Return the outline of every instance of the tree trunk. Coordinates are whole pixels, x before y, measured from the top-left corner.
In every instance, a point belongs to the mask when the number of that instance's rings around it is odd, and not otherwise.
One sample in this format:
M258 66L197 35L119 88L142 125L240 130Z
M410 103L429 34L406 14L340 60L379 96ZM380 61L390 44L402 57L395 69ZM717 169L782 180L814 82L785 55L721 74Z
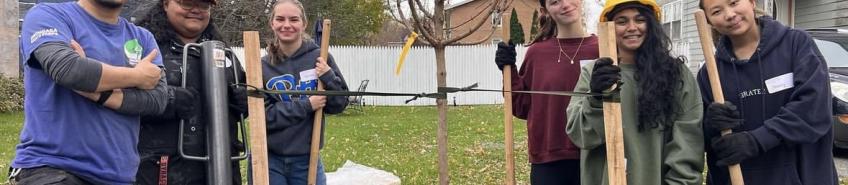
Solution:
M439 185L445 185L449 184L448 159L447 151L448 147L447 115L448 109L446 98L439 98L436 100L439 117L438 120L437 136L439 169ZM446 87L446 76L445 53L445 46L443 45L437 44L433 46L434 48L436 57L437 75L437 87Z

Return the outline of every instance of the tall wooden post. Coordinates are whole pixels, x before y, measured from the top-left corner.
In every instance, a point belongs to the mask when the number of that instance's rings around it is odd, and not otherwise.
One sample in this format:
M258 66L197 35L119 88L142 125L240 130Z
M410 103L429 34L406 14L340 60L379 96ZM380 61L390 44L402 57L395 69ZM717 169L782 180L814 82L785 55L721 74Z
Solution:
M725 102L715 59L715 55L713 49L714 45L712 35L712 31L710 25L707 23L705 13L701 10L697 10L694 15L699 34L706 67L714 101L715 102L723 104ZM743 177L741 172L741 168L739 164L734 164L727 167L730 174L732 185L744 185ZM721 130L722 136L732 133L731 129Z
M268 185L269 183L267 144L266 126L264 100L263 98L252 97L248 97L249 119L250 145L252 153L251 160L252 174L253 183L257 185ZM260 59L260 48L259 33L256 31L247 31L243 33L244 40L247 84L256 87L263 87L262 70Z
M504 121L504 127L505 161L506 164L505 185L515 185L514 152L513 121L512 106L512 96L510 92L511 90L511 71L512 66L508 65L504 65L502 70L503 76L503 90L508 92L503 93L504 99L503 107ZM502 34L505 39L504 40L508 43L510 42L509 29L504 25L502 28ZM503 16L506 12L501 12L501 20L504 20Z
M604 121L608 171L609 179L609 185L627 185L626 174L626 164L624 152L624 147L621 112L621 106L619 100L611 101L603 101ZM615 36L615 31L613 22L603 22L599 24L599 53L600 57L608 57L612 59L614 65L617 65L617 48Z
M308 171L308 185L315 185L317 181L317 165L320 154L320 148L322 129L323 112L323 108L315 111L313 127L311 140L310 147L311 147L310 154L309 166ZM325 61L328 60L328 52L331 29L331 22L328 18L323 21L323 29L321 37L320 55ZM317 80L318 87L317 91L324 91L323 83L319 80Z

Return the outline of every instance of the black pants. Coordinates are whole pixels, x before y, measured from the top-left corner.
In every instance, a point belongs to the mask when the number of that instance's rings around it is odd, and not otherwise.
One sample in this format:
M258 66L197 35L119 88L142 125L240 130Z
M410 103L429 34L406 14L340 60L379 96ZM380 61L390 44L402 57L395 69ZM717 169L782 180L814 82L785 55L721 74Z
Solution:
M48 167L39 167L33 168L21 169L19 173L15 176L9 181L13 181L12 184L19 185L89 185L92 184L64 170Z
M170 155L168 161L167 180L169 185L182 185L207 184L207 169L206 162L188 160L183 158L178 155ZM141 185L158 185L160 167L159 162L161 155L149 154L142 154L141 159L136 177L136 184ZM232 165L232 184L241 184L241 178L239 164L238 162L233 162Z
M536 164L531 164L530 180L532 185L580 185L580 160L560 160L546 163Z

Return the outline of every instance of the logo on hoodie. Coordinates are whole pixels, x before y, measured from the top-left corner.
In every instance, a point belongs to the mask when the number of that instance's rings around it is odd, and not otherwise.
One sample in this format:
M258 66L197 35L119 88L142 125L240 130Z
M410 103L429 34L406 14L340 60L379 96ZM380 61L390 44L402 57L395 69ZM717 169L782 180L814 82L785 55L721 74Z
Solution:
M283 74L285 75L276 76L272 78L266 82L266 89L273 90L290 91L288 90L308 91L317 89L317 79L305 76L301 76L301 79L299 80L292 74ZM299 98L300 100L304 100L308 99L308 96L298 96L282 94L278 94L278 98L284 102L291 102L293 98ZM300 73L301 75L308 71L314 72L314 68Z
M139 43L138 39L133 39L126 42L125 41L124 48L124 53L128 62L130 66L135 66L142 58L142 54L143 48Z

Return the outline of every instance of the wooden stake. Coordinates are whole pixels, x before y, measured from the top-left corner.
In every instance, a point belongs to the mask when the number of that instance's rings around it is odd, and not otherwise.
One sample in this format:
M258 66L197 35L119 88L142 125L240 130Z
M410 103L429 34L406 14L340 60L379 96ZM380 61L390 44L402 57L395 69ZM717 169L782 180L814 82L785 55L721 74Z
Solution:
M260 185L269 185L268 161L266 127L264 99L250 96L248 96L249 120L249 124L251 155L252 176L253 184ZM256 87L263 87L262 70L262 65L260 61L260 48L259 33L256 31L247 31L242 33L244 41L247 84Z
M308 171L308 185L315 185L317 181L316 182L317 172L317 167L318 159L320 155L320 146L322 131L323 108L315 111L313 127L311 140L310 147L311 147L310 154L309 166ZM320 49L320 57L326 61L328 58L328 52L330 36L331 27L331 22L328 18L323 21L323 29L321 37L322 37ZM323 83L317 79L318 91L324 91Z
M603 101L604 120L605 134L609 180L609 185L627 185L626 174L626 167L624 151L624 146L622 125L621 108L620 102L613 102ZM603 22L599 24L599 51L600 57L610 57L613 61L613 65L617 65L617 49L615 37L615 31L613 22ZM611 89L617 88L614 85Z
M700 38L701 46L705 59L706 67L714 101L722 104L725 102L718 72L713 49L714 45L712 35L712 31L710 25L707 23L705 13L701 10L696 10L695 17L697 27ZM731 179L732 185L744 185L743 177L741 172L741 168L739 164L733 164L728 167ZM732 133L731 129L721 130L722 136Z
M512 97L510 92L511 90L511 71L512 66L508 65L504 65L502 70L503 76L503 89L508 92L503 93L504 99L503 107L504 111L504 136L506 169L505 184L508 185L515 185L514 153L513 121L512 106ZM502 35L509 44L509 30L505 25L502 29ZM504 13L503 12L501 20L505 20L503 18Z

